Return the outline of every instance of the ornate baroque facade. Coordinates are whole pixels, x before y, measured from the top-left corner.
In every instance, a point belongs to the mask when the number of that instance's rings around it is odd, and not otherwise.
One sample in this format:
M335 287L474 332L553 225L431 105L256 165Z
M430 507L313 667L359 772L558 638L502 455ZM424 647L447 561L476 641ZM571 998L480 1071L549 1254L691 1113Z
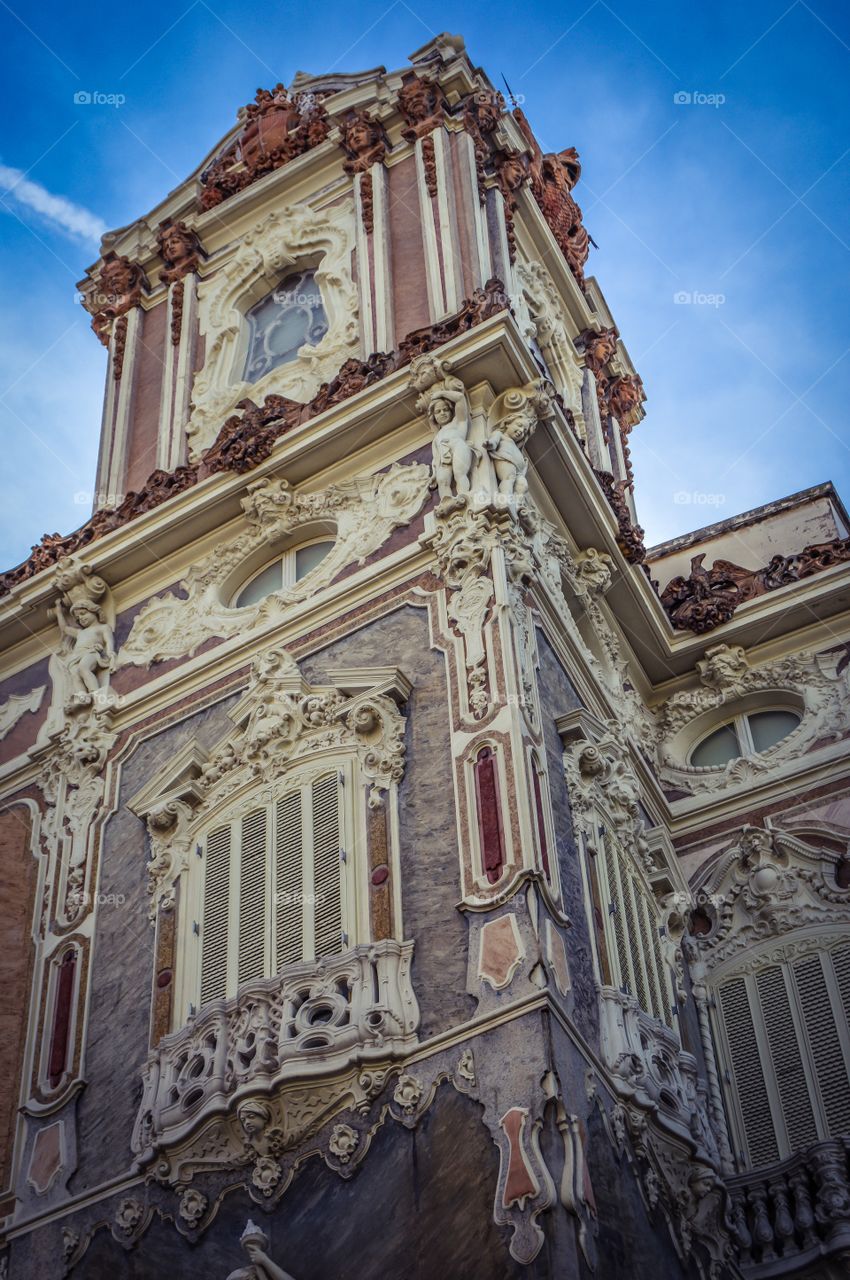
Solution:
M643 416L644 389L588 264L590 239L573 193L582 170L575 150L543 154L523 113L510 109L456 37L439 36L400 70L308 77L260 91L210 157L152 213L109 237L81 289L109 357L95 513L79 531L44 536L28 560L0 577L0 815L7 924L0 1131L2 1277L407 1278L581 1277L725 1280L844 1276L850 1263L850 765L847 761L850 553L845 513L828 484L653 549L645 548L634 502L628 438Z

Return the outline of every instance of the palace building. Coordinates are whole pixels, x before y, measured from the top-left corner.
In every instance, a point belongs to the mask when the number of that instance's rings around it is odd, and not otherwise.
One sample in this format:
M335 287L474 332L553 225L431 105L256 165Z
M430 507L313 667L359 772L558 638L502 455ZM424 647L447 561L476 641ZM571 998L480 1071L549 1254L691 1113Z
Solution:
M574 195L582 169L574 148L544 155L523 112L505 101L456 36L440 35L397 70L308 76L261 91L193 174L151 212L109 235L80 289L108 358L95 511L77 532L45 536L26 562L0 576L0 827L5 911L0 1048L0 1276L206 1280L769 1280L829 1280L850 1274L850 529L829 482L653 548L644 547L628 446L644 415L644 386L588 262L591 242Z

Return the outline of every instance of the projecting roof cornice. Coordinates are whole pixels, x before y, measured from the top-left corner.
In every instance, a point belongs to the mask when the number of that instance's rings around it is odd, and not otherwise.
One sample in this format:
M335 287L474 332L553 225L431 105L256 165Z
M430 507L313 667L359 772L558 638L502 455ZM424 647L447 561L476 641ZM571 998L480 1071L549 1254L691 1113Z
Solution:
M430 441L430 429L416 412L408 386L409 370L403 367L289 431L276 442L269 457L245 475L224 471L209 476L75 553L79 562L92 564L112 588L122 611L149 595L152 571L167 585L178 579L193 545L239 518L247 480L282 473L294 488L322 480L344 461L350 469L361 456L365 467L386 465L389 451L398 457ZM644 570L627 562L617 542L617 521L580 443L558 408L537 430L528 447L529 458L558 515L577 548L594 547L610 556L615 570L607 601L650 685L664 683L691 670L707 646L723 642L750 647L812 626L813 621L829 622L837 637L850 625L850 564L842 564L741 605L732 621L704 636L674 631ZM469 389L484 384L496 395L540 376L511 313L501 312L440 347L440 353ZM6 653L7 670L16 670L51 651L46 641L54 626L48 610L55 600L62 561L12 588L0 605L0 646ZM396 437L393 449L386 449L389 437Z

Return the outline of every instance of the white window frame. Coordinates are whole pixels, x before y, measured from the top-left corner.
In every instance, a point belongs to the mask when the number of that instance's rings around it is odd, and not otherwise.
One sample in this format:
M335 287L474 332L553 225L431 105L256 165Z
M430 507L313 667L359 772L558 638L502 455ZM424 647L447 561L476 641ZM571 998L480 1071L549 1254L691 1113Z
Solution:
M335 544L335 538L325 533L311 539L296 543L289 547L281 554L266 562L256 570L236 588L231 597L230 608L253 608L269 595L292 588L300 580L296 575L297 553L310 547L322 543L328 543L328 555ZM243 605L238 604L239 597L254 581L275 564L281 564L281 584L259 600ZM302 576L306 578L313 570Z
M601 959L598 948L588 860L594 856L608 963L613 984L633 997L646 1015L678 1034L678 1020L673 1016L674 1002L669 967L665 959L660 935L661 917L652 888L643 870L624 848L611 822L602 814L595 810L591 829L594 834L581 839L581 864L586 916L591 937L597 982L602 985ZM624 975L618 938L618 920L622 920L623 948L627 971ZM636 949L629 925L629 919L636 920L640 946ZM631 903L631 913L624 913L620 908L627 892ZM617 879L613 887L610 881L609 862ZM640 986L648 994L645 1002L641 999Z
M724 769L735 760L757 755L766 756L790 737L802 723L802 716L796 707L777 704L761 706L760 705L741 711L717 724L699 737L688 750L687 758L688 764L695 768L716 769ZM756 749L749 726L749 717L771 711L784 712L797 717L797 724L768 748L762 751ZM693 755L703 743L726 727L732 727L736 735L740 750L738 755L721 764L701 766L692 764Z
M814 1142L829 1138L829 1124L810 1037L806 1026L803 1007L790 972L800 961L850 947L850 932L843 925L839 930L815 935L787 934L778 943L774 937L759 948L737 957L711 976L711 1020L733 1148L741 1168L770 1166L753 1166L742 1110L735 1085L732 1049L727 1034L720 993L724 986L736 980L745 982L750 1013L777 1149L776 1163L790 1157L797 1149L788 1136L786 1111L776 1079L776 1069L758 997L757 980L759 973L779 967L782 974L808 1092L808 1098L817 1132ZM845 1068L850 1078L850 1030L831 963L826 966L820 961ZM752 1018L753 1007L758 1017Z
M239 796L230 798L197 825L188 867L181 877L178 924L174 1006L172 1029L178 1029L201 1005L204 896L207 861L206 844L210 834L231 823L232 833L230 848L226 1000L237 995L239 910L240 825L243 818L258 809L265 809L271 820L277 801L297 788L303 790L327 774L335 772L340 779L340 845L346 857L341 858L341 919L346 941L340 943L340 953L370 940L365 792L357 781L359 773L354 755L337 752L330 756L317 756L289 767L274 783L248 789ZM263 975L272 977L277 970L272 952L276 941L272 924L273 869L275 850L272 825L267 832ZM303 951L302 960L308 964L315 959L311 946ZM308 858L304 852L302 867Z

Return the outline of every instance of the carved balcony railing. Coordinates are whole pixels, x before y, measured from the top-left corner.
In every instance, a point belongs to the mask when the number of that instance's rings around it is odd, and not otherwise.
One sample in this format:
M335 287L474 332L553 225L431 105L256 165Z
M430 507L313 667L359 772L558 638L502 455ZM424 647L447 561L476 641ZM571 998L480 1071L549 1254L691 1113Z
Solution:
M660 1126L681 1137L689 1137L697 1156L716 1166L719 1160L716 1141L709 1118L704 1085L698 1076L696 1058L682 1049L676 1033L642 1010L633 997L614 987L601 987L601 1043L603 1059L611 1072L615 1089L623 1102L630 1103L651 1113Z
M827 1277L850 1274L850 1138L822 1141L778 1165L737 1175L727 1180L731 1201L733 1225L742 1272L755 1280L800 1274L810 1277Z
M245 983L234 998L211 1001L180 1030L163 1037L143 1067L143 1094L131 1144L139 1166L148 1164L160 1150L181 1143L202 1124L231 1111L247 1095L271 1096L289 1080L311 1080L359 1063L386 1062L405 1055L416 1042L420 1014L409 976L414 943L388 940L353 948L346 953L311 963L289 965L274 977Z

